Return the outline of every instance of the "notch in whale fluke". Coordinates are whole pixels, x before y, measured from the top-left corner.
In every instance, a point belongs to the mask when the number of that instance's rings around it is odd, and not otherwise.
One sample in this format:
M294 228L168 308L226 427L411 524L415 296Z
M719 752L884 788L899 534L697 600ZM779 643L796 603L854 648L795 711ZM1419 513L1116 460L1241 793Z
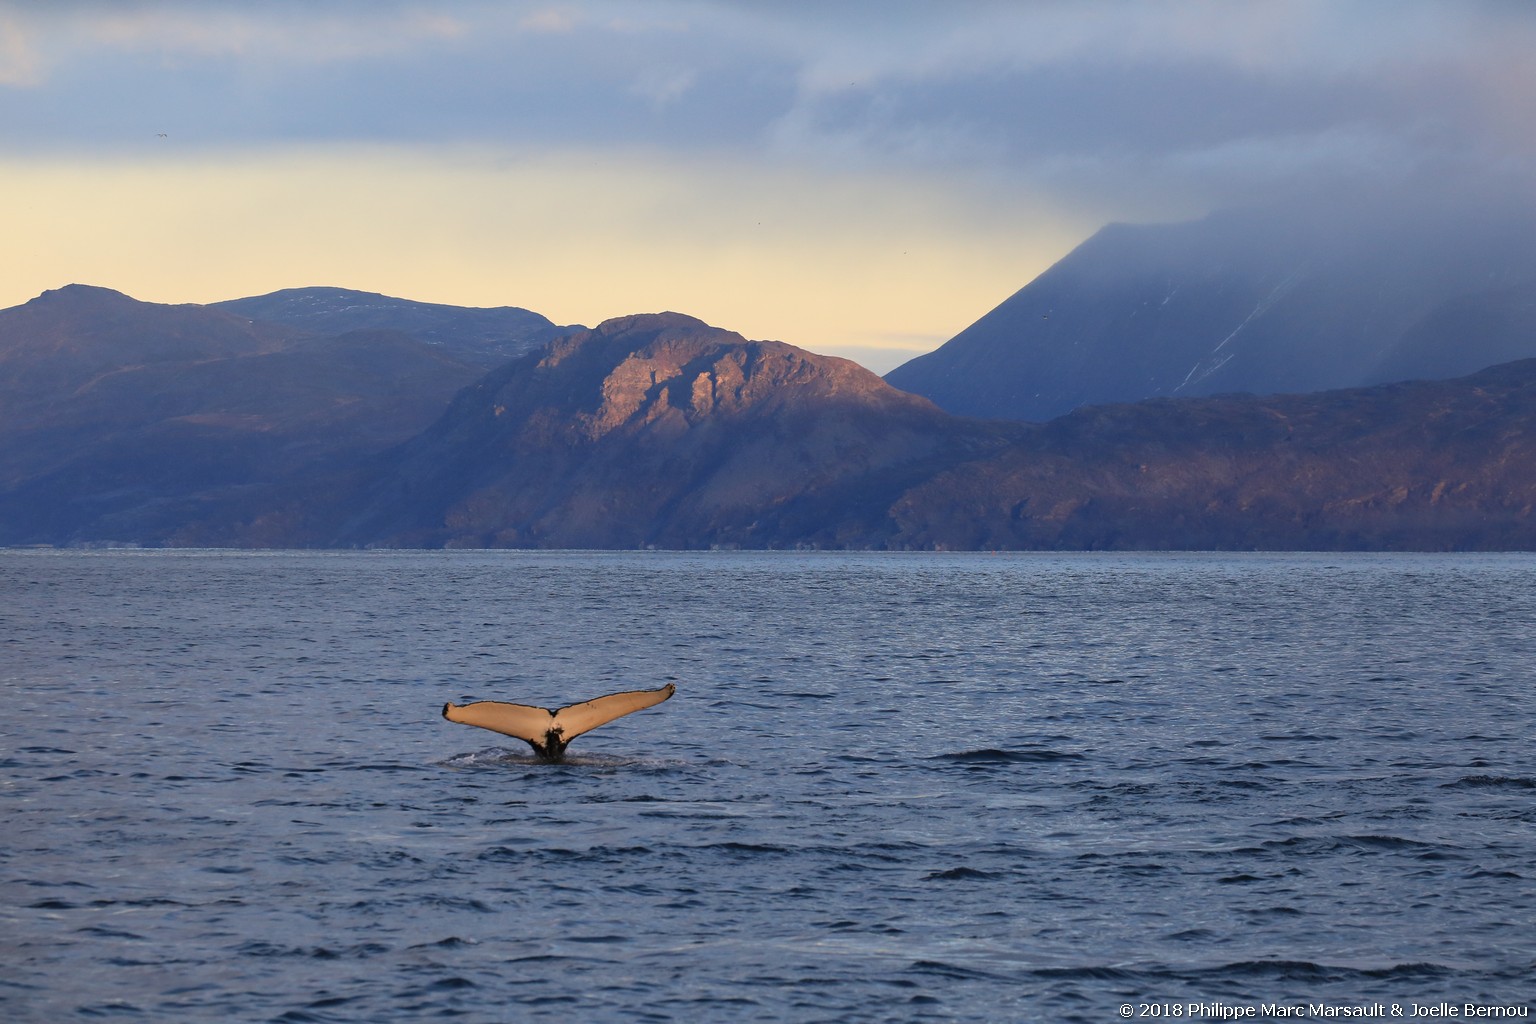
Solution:
M658 689L620 692L552 710L542 707L495 701L481 701L463 705L445 703L442 713L446 720L479 727L524 740L543 762L557 763L562 760L567 745L578 736L620 717L660 703L670 698L676 690L675 684L669 684Z

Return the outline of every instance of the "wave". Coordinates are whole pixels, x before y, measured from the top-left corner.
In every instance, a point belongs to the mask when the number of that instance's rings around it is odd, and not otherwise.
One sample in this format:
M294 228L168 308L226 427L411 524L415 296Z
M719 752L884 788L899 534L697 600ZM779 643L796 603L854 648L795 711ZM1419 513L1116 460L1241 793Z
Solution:
M1155 987L1175 983L1210 984L1223 981L1260 982L1346 983L1368 981L1405 981L1441 979L1457 974L1454 969L1440 964L1425 962L1400 963L1376 967L1349 966L1294 959L1246 960L1206 966L1153 965L1136 967L1101 965L1058 966L1026 968L1016 974L1044 980L1130 983ZM913 962L909 970L956 980L1007 980L1010 973L998 970L996 963L988 963L992 970L933 959L922 959Z
M922 877L924 881L955 880L963 880L976 879L980 880L993 879L999 877L997 873L965 867L958 867L945 870L932 872Z
M928 759L963 764L989 765L1023 763L1047 763L1063 761L1079 761L1087 759L1081 754L1047 749L1006 750L994 748L972 750L935 755Z
M324 960L347 959L363 959L391 952L391 947L375 942L363 942L339 949L320 946L291 946L259 940L245 942L233 951L238 955L263 958L306 958Z
M1441 788L1508 789L1519 789L1523 790L1536 789L1536 779L1514 776L1473 775L1464 777L1454 782L1444 784Z
M1045 967L1026 970L1025 974L1039 978L1079 980L1135 982L1145 984L1165 984L1176 981L1199 984L1221 981L1279 981L1321 983L1346 983L1354 981L1395 981L1441 979L1458 973L1445 965L1424 962L1404 963L1381 967L1358 967L1328 964L1305 960L1276 959L1272 960L1247 960L1209 966L1157 966L1134 968L1101 966Z
M1394 835L1370 834L1328 836L1297 836L1263 842L1256 847L1249 847L1233 851L1242 854L1256 854L1275 853L1286 855L1312 856L1331 853L1412 853L1419 859L1439 859L1460 858L1465 850L1451 844L1427 842Z
M457 936L449 936L432 942L419 943L406 947L411 950L442 949L457 949L479 945L479 940L474 938L465 938Z
M655 853L654 849L646 845L618 846L599 845L584 849L561 847L516 848L502 845L498 845L481 852L476 859L483 862L522 862L530 860L552 860L563 864L582 863L609 863L615 860L636 857L645 857Z
M1001 973L961 966L937 960L921 959L913 962L909 970L926 975L933 975L954 980L974 980L1007 981L1006 976Z
M1399 980L1443 978L1456 972L1443 965L1422 962L1398 964L1376 968L1352 967L1326 964L1303 960L1252 960L1236 962L1198 971L1176 973L1203 979L1248 979L1323 982L1335 983L1369 979L1374 980Z
M456 770L523 768L538 770L634 768L652 770L668 770L685 767L698 767L698 762L677 758L663 758L628 755L600 754L568 754L562 762L553 765L538 759L535 755L505 748L489 748L484 750L459 754L433 763L435 767Z

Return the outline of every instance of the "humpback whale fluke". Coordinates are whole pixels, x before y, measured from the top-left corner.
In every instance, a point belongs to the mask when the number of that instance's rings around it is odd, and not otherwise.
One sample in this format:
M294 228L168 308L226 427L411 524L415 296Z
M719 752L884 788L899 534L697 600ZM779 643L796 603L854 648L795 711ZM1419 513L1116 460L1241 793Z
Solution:
M484 728L526 741L542 761L556 764L562 760L567 745L578 736L624 715L659 704L672 696L676 688L672 683L658 689L620 692L552 710L546 708L498 701L481 701L464 705L445 703L442 713L447 720Z

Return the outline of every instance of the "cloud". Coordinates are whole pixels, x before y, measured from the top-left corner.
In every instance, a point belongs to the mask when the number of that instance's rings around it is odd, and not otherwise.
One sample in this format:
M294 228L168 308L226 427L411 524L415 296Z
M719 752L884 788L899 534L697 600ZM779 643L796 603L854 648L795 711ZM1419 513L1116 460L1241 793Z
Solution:
M0 15L6 38L19 36L48 51L44 61L33 50L33 63L44 64L50 76L67 76L79 67L113 55L126 56L123 69L140 73L175 62L205 59L236 60L255 66L271 66L289 62L328 63L352 61L378 55L404 52L431 42L463 36L467 25L449 14L382 3L365 15L351 5L274 3L263 5L140 3L130 1L116 4L80 3L15 7L9 16Z
M184 146L285 145L295 141L544 146L645 144L690 151L744 148L793 100L793 65L754 40L695 26L677 5L588 4L555 9L519 4L367 5L322 2L308 5L152 4L76 8L73 15L33 15L29 31L47 53L38 73L44 81L20 102L0 109L0 130L15 151L95 151L131 145L170 124Z
M323 14L323 7L314 12L278 19L257 10L212 9L193 17L182 11L152 8L104 14L81 24L82 35L104 49L201 58L239 58L254 61L278 59L318 63L332 63L406 51L430 40L458 38L466 32L465 24L452 17L422 12L385 12L382 17L367 20Z
M579 13L569 8L550 7L530 11L520 16L517 23L519 28L529 32L562 34L574 31L583 20Z
M821 165L942 170L957 177L1010 176L1031 187L1063 188L1063 199L1083 202L1090 183L1106 208L1143 206L1151 189L1171 204L1231 202L1266 191L1284 175L1353 176L1401 172L1401 167L1523 170L1531 155L1536 98L1528 54L1536 49L1536 6L1447 0L1261 0L1134 4L1105 0L831 3L575 0L562 3L279 2L259 5L215 1L10 6L0 62L0 86L27 87L20 111L0 115L0 131L19 148L95 147L143 138L142 117L178 126L185 144L287 144L297 140L603 147L640 145ZM1061 169L1095 168L1076 184L1062 182Z
M796 106L774 128L781 148L950 167L982 166L1043 185L1060 184L1061 168L1096 168L1072 193L1089 184L1107 198L1156 191L1173 196L1203 194L1207 203L1253 201L1286 177L1295 185L1404 174L1478 176L1492 165L1517 164L1527 172L1536 92L1530 89L1536 7L1437 3L1341 4L1287 1L1134 5L1102 3L982 5L952 26L934 18L868 44L825 44L806 66ZM1275 160L1258 164L1251 158L1264 152Z
M17 17L0 14L0 87L30 87L41 83L41 61L30 32Z
M655 65L641 69L631 88L634 93L650 101L654 107L663 107L679 99L693 87L698 78L698 72L690 68L678 66Z
M481 283L477 295L424 294L385 272L374 288L447 301L524 301L517 295L489 295L487 280L455 247L497 262L478 224L488 222L560 259L548 264L572 273L578 236L632 255L646 273L604 272L599 289L614 299L603 315L668 303L733 327L792 340L902 347L946 328L932 306L910 311L908 329L887 321L893 307L918 294L948 295L957 330L1105 220L1174 219L1279 196L1395 188L1412 197L1451 190L1536 203L1536 4L1472 0L1186 0L1164 4L1108 0L494 0L81 0L67 4L0 0L0 131L10 160L73 168L127 202L111 175L124 168L164 166L205 221L260 201L307 210L339 237L350 231L375 239L373 248L428 245L437 261L417 268L421 281L443 282L442 267ZM349 198L385 181L400 189L478 196L484 208L436 207L413 194L375 222ZM485 176L456 177L457 158L479 168L498 161L551 215L510 217ZM289 178L281 189L198 191L197 167L228 186L240 161ZM320 246L335 266L374 267L368 247ZM167 235L165 255L189 281L206 279L205 262L181 260ZM371 286L313 263L300 282ZM168 206L189 251L215 242ZM351 214L330 221L303 198L308 186ZM233 219L266 240L251 251L272 252L271 228L254 219ZM759 207L774 211L762 232L745 232L740 222ZM771 277L784 287L777 312L753 281ZM543 270L502 259L508 279L531 280ZM72 226L76 261L93 250L85 224ZM230 256L220 281L261 271ZM552 283L549 315L591 320L591 311L563 313ZM840 301L869 319L868 336L836 307ZM774 276L770 258L813 271ZM321 165L356 177L345 189ZM899 259L918 239L923 262ZM570 180L527 169L558 165ZM662 168L683 187L660 187Z

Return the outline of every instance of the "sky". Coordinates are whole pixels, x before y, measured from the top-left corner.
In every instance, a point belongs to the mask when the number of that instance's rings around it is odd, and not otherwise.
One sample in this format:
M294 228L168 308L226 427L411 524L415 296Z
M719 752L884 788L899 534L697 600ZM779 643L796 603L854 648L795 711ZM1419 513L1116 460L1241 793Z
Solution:
M1536 5L1525 0L508 0L0 1L0 308L72 282L107 286L150 302L208 302L309 285L333 285L464 306L523 305L565 325L670 308L744 334L856 359L881 373L948 340L1107 223L1185 220L1219 208L1355 190L1478 191L1531 203L1536 120Z

